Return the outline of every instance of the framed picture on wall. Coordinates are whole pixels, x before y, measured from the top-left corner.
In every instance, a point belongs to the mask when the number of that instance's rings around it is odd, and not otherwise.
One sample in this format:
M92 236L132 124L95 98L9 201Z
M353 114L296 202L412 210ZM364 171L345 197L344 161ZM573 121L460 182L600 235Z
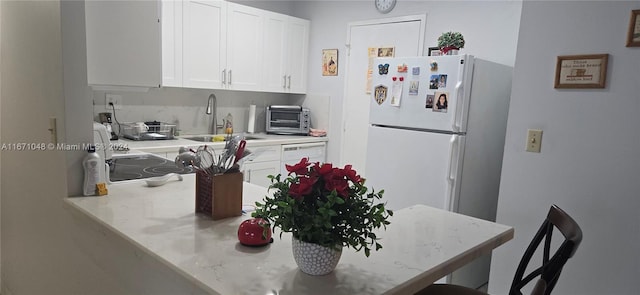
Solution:
M627 42L626 46L629 47L640 47L640 10L632 10L629 24Z
M338 49L322 49L322 76L338 76Z
M558 56L557 59L554 88L605 88L608 58L608 54L594 54L591 55Z

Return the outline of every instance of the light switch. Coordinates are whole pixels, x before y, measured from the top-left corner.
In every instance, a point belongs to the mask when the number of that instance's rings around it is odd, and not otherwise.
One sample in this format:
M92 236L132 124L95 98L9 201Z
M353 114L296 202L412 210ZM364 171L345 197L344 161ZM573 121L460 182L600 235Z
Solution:
M531 152L540 153L541 149L542 131L542 130L533 129L529 129L527 135L527 143L526 150L527 152Z
M57 144L57 118L55 117L50 117L49 120L49 126L48 130L50 131L51 135L51 143L56 144Z

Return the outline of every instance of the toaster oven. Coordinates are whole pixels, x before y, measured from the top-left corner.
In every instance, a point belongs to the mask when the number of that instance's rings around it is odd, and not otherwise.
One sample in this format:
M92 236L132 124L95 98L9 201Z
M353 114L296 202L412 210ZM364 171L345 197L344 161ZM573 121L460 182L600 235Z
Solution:
M266 114L266 132L271 134L294 135L308 135L310 127L310 110L299 106L272 105L267 107Z

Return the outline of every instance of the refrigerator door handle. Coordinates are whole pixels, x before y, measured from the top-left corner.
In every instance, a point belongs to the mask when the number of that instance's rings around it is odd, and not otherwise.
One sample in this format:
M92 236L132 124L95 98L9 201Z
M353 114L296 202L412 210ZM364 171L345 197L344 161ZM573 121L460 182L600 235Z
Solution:
M455 113L453 117L452 124L452 129L456 132L460 132L461 126L461 122L462 102L461 103L462 98L461 96L462 90L462 81L458 81L455 87L456 97L456 104Z
M454 198L454 189L457 172L457 168L454 171L453 166L457 167L457 160L456 152L458 149L458 142L459 144L458 136L452 135L450 141L449 158L449 162L447 172L447 177L448 189L447 200L444 202L449 206L449 210L453 210Z
M460 64L458 66L458 70L457 77L458 75L458 80L455 87L456 100L455 113L453 117L452 130L456 132L460 132L461 130L463 109L463 95L464 91L463 86L463 82L465 79L465 67L466 67L465 63L461 60Z

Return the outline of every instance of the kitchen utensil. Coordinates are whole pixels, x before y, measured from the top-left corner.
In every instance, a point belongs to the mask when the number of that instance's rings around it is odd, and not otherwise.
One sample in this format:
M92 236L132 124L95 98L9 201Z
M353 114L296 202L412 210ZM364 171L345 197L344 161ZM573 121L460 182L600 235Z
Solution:
M135 129L139 134L142 133L147 132L149 130L149 126L143 122L136 122L135 124L134 122Z
M196 162L198 167L206 172L207 172L209 168L211 168L214 163L214 156L207 147L208 146L204 145L199 147L196 153Z
M245 149L246 143L246 141L244 140L240 140L238 147L235 154L235 159L234 164L242 158Z
M192 149L187 147L182 146L181 148L180 146L178 153L180 154L185 152L189 152L189 151L194 153L196 152Z
M191 166L196 160L196 158L195 153L189 151L178 154L177 157L176 155L175 162L176 166L182 168Z
M149 187L155 187L160 186L166 184L171 177L177 176L177 180L182 182L183 178L180 174L174 173L169 173L167 174L162 176L145 179L146 182Z
M227 171L232 167L235 162L236 157L234 156L236 155L231 155L233 156L229 157L225 163L223 170L223 173Z
M227 158L231 156L232 155L234 155L240 141L241 140L240 135L237 135L233 136L229 135L227 138L227 141L225 145L226 154Z

